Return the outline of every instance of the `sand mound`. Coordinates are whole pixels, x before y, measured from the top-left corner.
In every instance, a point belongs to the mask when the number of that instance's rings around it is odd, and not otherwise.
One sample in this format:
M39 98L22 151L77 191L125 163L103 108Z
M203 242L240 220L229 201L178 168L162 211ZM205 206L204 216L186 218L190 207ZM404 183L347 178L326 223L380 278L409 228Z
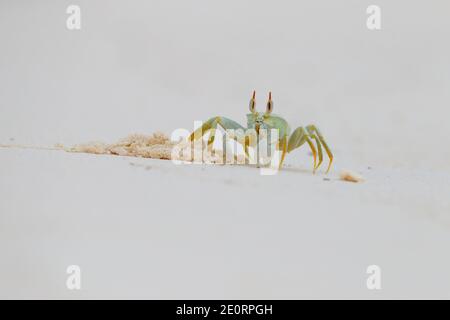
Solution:
M76 152L96 154L106 154L150 158L171 160L171 156L172 148L178 143L170 141L169 137L163 133L157 132L151 135L133 134L113 144L107 144L100 142L93 142L84 144L80 144L65 150L69 152Z
M84 144L80 144L70 148L66 148L59 146L55 146L59 149L62 149L68 152L75 152L95 154L101 154L127 156L158 159L173 160L193 161L193 157L195 152L202 155L202 162L221 164L219 163L223 163L223 153L219 150L214 151L214 153L206 152L205 154L202 144L192 144L182 140L178 142L171 141L168 136L160 132L156 132L151 135L135 134L130 135L116 143L108 144L101 142L92 142ZM178 150L173 150L176 145Z

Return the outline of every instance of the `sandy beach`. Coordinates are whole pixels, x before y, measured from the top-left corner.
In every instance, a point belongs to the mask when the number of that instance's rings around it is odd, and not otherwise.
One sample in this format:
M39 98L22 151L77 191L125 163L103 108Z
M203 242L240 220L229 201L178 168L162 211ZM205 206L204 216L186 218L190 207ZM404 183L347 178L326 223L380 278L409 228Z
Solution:
M137 2L132 5L116 0L79 3L83 18L80 31L66 29L66 3L46 0L37 2L1 1L0 6L0 283L0 298L54 298L247 299L353 298L364 299L401 298L450 298L450 125L449 3L443 2L405 1L378 1L382 11L382 30L371 31L366 26L368 4L357 1L287 1L282 5L265 1L231 1L216 3L199 0L175 3L163 1ZM224 115L244 125L252 91L256 90L256 110L264 111L269 90L273 93L274 113L282 115L293 128L314 123L321 129L336 158L329 175L323 174L327 161L316 174L312 174L312 158L306 146L287 155L284 169L272 176L262 175L256 167L229 165L176 165L169 160L65 152L53 147L57 144L69 147L95 140L110 144L130 134L172 133L176 128L193 129L194 122ZM66 269L72 264L81 267L81 290L68 290ZM381 289L371 290L367 287L368 267L375 264L381 271ZM361 183L341 181L338 174L349 169L365 178Z
M340 181L334 171L327 176L320 174L312 175L310 169L290 167L273 176L261 176L256 168L235 166L191 165L175 166L171 161L100 155L76 154L59 151L1 149L1 207L2 297L63 298L290 298L447 298L450 262L446 253L450 237L449 175L441 172L411 170L404 168L356 168L367 180L358 184ZM77 293L65 288L65 267L72 264L83 266L83 289ZM383 272L383 290L369 291L365 284L367 265L378 264Z

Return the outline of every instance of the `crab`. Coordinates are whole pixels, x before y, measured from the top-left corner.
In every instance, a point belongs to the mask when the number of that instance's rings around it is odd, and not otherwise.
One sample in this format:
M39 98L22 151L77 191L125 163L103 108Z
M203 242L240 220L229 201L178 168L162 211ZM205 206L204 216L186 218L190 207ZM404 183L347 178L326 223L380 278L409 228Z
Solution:
M232 120L221 116L212 117L204 123L187 138L189 142L202 138L210 130L210 134L207 145L211 147L214 141L217 127L220 126L226 130L253 130L256 134L258 139L262 128L268 130L274 129L278 130L278 141L276 141L276 150L281 151L281 155L279 163L279 168L281 170L285 155L307 143L312 153L313 159L313 173L319 168L323 161L323 155L322 146L328 156L329 162L326 173L330 170L333 159L333 155L324 138L320 131L315 125L311 124L304 127L297 127L292 133L288 122L280 116L272 114L274 106L271 92L269 92L268 99L265 112L256 112L256 91L253 92L249 105L250 112L247 116L247 128ZM243 146L247 157L248 153L249 140L245 138Z

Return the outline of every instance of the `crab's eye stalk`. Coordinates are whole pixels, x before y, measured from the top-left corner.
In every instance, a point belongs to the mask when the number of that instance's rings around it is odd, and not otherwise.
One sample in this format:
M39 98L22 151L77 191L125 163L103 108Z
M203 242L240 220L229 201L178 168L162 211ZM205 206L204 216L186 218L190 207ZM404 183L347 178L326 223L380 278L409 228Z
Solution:
M249 103L249 108L250 112L254 113L255 111L256 104L255 100L255 96L256 94L254 90L253 93L253 94L251 99Z
M269 92L269 96L266 108L266 113L269 114L273 111L273 103L271 95L271 92Z

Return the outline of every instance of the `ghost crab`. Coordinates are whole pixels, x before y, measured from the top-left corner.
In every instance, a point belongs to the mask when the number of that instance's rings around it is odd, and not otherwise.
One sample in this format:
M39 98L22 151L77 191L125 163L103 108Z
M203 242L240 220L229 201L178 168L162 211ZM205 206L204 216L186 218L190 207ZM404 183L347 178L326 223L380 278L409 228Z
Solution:
M210 134L208 141L208 147L212 146L215 138L216 130L218 125L227 130L254 130L259 139L261 129L269 130L274 129L278 130L278 140L276 143L276 150L281 151L281 156L279 164L279 169L281 169L286 154L301 146L306 143L309 145L313 156L313 174L323 162L323 157L322 146L324 149L329 159L329 163L326 172L329 172L333 159L333 155L324 138L317 127L312 124L305 127L298 127L292 133L289 124L281 117L272 113L274 105L270 91L265 112L257 112L256 109L255 91L254 90L249 105L250 112L247 116L247 128L245 128L238 123L225 117L217 116L209 119L199 128L192 133L188 138L189 142L202 138L209 130ZM245 139L243 145L246 154L248 157L248 146L250 146L249 139Z

